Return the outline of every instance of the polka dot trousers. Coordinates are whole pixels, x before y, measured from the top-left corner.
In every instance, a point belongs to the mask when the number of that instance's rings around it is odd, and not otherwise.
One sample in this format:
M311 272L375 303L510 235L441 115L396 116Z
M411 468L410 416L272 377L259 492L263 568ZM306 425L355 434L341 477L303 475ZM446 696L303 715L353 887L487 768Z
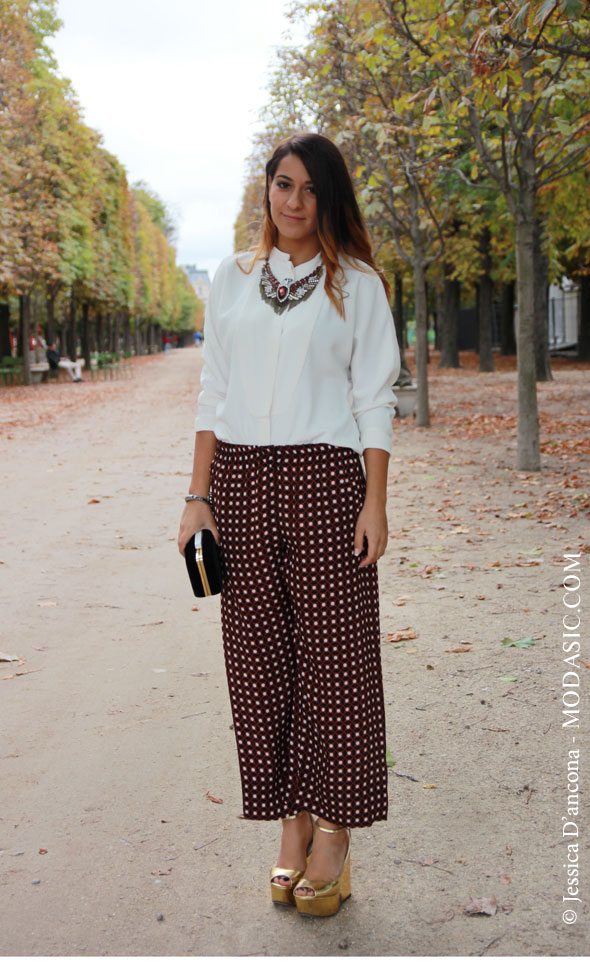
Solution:
M333 822L355 828L387 817L387 781L384 708L381 665L377 565L359 568L361 557L354 556L354 528L364 499L365 479L359 455L351 449L324 444L253 446L219 443L211 467L212 508L221 537L225 573L221 596L222 635L242 784L244 817L251 819L277 819L304 809Z

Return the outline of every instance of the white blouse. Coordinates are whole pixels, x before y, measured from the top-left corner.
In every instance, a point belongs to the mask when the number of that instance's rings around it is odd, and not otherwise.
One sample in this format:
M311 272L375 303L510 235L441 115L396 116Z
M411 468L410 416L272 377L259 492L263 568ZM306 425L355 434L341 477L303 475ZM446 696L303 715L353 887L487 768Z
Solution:
M263 261L259 261L248 275L243 273L233 255L222 262L213 280L205 318L204 361L195 430L212 430L220 441L248 445L322 443L349 447L361 454L365 448L379 448L391 453L392 421L396 399L391 389L399 373L400 359L394 324L383 284L374 271L362 262L360 269L345 261L344 307L346 315L343 320L324 291L325 274L306 300L291 304L280 315L262 299L259 288ZM280 282L287 278L297 281L311 273L320 264L320 255L294 268L288 255L274 248L269 258L272 273ZM236 256L244 268L250 268L252 254Z

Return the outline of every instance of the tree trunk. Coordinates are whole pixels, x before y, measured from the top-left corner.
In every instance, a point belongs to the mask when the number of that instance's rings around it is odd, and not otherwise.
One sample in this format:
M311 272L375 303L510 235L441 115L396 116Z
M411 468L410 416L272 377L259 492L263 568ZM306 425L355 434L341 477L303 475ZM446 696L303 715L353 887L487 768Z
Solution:
M81 334L81 355L85 362L86 368L90 369L90 360L91 354L89 320L89 307L87 302L85 302L82 307Z
M137 357L142 355L142 328L140 316L136 315L135 318L135 348Z
M425 308L426 326L426 340L425 344L426 354L426 363L430 364L430 353L428 336L430 325L430 314L429 309L430 301L428 281L424 270L423 276L424 280ZM423 257L422 247L420 251Z
M32 381L30 366L30 350L31 308L30 293L26 292L19 297L20 315L23 356L23 361L24 381L25 385L30 385Z
M8 303L0 302L0 361L3 357L7 357L12 355L10 336L10 309Z
M427 367L428 359L427 319L425 276L422 261L414 260L414 291L416 328L415 335L415 349L417 392L416 421L418 426L430 426L429 414L428 377Z
M117 355L120 351L120 334L121 314L120 310L116 310L114 314L113 323L113 342L112 349Z
M106 316L106 344L105 351L110 352L114 352L114 335L113 314L109 311Z
M69 314L68 326L65 332L65 337L64 347L62 350L62 355L66 355L75 362L77 355L77 324L76 320L77 310L77 303L73 288L70 293Z
M518 318L517 353L518 379L518 434L517 463L519 470L540 471L539 421L536 382L535 349L535 219L537 211L536 204L536 169L535 150L529 130L528 102L525 98L520 110L521 122L521 136L518 151L518 197L515 209L515 226L517 269L517 296ZM529 99L533 94L534 83L530 70L533 61L530 55L525 55L521 61L525 70L523 89Z
M394 307L393 312L397 338L400 349L403 349L405 340L404 325L403 287L403 278L401 274L395 272L394 281Z
M491 239L489 228L485 227L480 239L480 251L482 258L482 271L478 282L477 291L478 299L477 306L478 326L479 372L494 372L494 365L492 347L493 311L493 282L491 276L491 267L492 263L490 247Z
M48 285L46 293L46 304L47 322L45 339L48 346L55 342L56 338L55 304L57 290L54 286Z
M88 331L88 338L89 354L91 358L93 354L97 349L96 320L96 314L90 315L89 312ZM86 365L90 368L90 360Z
M578 360L587 362L590 361L590 274L579 277L580 295L580 315L578 337L578 349L577 356Z
M403 281L401 276L396 274L395 279L394 304L393 315L400 356L400 371L395 385L402 386L408 386L412 384L412 377L405 358L404 343L404 335L405 331L403 309Z
M535 278L534 289L535 311L535 350L536 380L541 381L548 381L553 379L551 369L549 346L549 318L548 314L549 268L549 262L545 247L543 222L538 216L534 224L534 248Z
M97 352L100 353L104 352L104 313L99 309L96 316L96 325L95 329L96 335Z
M439 367L444 368L458 368L460 365L458 351L458 334L461 286L459 281L450 278L450 266L446 265L445 272L443 298L443 312L441 326L441 352Z
M124 310L123 327L123 347L125 352L130 353L132 344L130 314L128 309Z
M519 470L530 471L540 471L539 424L536 386L534 310L534 222L532 216L526 221L525 215L519 215L516 224L518 326L517 349L518 387L518 452L517 465Z
M501 343L501 351L502 355L514 355L516 352L516 346L514 320L514 309L515 283L512 281L502 286L501 297L500 325Z

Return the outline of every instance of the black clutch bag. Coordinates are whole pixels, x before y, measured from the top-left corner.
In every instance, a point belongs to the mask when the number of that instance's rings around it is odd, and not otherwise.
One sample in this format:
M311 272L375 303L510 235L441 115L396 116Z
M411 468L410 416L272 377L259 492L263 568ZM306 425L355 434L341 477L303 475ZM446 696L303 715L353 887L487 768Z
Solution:
M217 594L221 591L222 575L222 570L220 550L211 531L203 529L190 538L185 548L185 558L188 572L194 594L198 597L203 597Z

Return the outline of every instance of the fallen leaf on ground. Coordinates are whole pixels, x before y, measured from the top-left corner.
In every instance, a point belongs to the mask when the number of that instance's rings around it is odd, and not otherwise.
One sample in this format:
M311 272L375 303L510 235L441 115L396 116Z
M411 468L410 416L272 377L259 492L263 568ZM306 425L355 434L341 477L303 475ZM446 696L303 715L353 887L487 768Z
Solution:
M2 680L10 680L14 678L14 677L18 677L30 674L42 670L40 669L31 669L29 670L25 670L16 672L10 675L4 676Z
M504 638L501 643L505 646L511 647L526 648L531 646L536 643L535 638L531 637L528 637L520 639Z
M157 875L162 876L170 875L172 871L171 867L168 868L163 870L154 870L150 873L153 875Z
M434 789L438 786L434 783L430 783L432 784L424 784L422 785L424 789Z
M417 634L411 627L407 627L398 631L387 634L385 640L391 643L395 643L406 640L417 638Z
M6 653L0 652L0 662L10 662L19 661L18 656L13 655Z
M94 498L90 500L89 500L88 504L99 504L101 500Z
M488 915L492 916L496 914L497 908L497 902L495 896L491 896L491 898L481 898L477 900L472 900L468 903L460 907L467 915Z
M214 803L218 804L222 804L223 800L218 798L214 796L208 791L205 796L211 801Z
M470 647L453 647L455 648L445 649L443 653L462 653L469 652L473 649Z

